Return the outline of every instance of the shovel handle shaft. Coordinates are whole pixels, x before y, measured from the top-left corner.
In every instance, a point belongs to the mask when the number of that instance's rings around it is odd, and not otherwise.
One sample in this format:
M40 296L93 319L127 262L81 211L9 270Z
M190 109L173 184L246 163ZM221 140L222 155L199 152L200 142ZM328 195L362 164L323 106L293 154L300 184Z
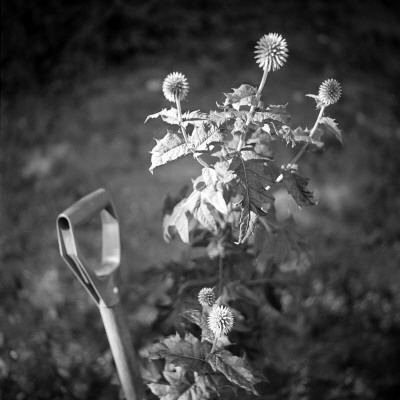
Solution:
M142 400L144 396L143 388L140 375L140 370L138 360L133 349L124 311L120 303L110 307L100 306L99 308L108 339L116 366L126 400Z

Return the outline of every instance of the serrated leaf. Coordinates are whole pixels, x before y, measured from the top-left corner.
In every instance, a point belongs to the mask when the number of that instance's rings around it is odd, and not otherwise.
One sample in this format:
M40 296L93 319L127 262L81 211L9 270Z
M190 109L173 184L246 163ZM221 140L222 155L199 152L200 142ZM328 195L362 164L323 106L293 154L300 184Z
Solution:
M276 123L278 126L285 125L290 126L291 120L291 116L287 111L285 105L269 105L265 111L259 111L255 113L253 117L253 121L261 126L265 124L271 124L276 131L275 127Z
M172 214L164 216L162 227L163 227L163 236L165 241L168 242L171 240L172 236L170 230L171 226L175 228L184 243L189 243L189 222L188 218L186 214L187 210L186 203L186 198L178 203L174 208Z
M207 202L203 201L201 201L198 207L194 210L193 214L194 218L198 221L208 230L214 234L217 234L218 230L217 222L216 221L214 216L210 210L210 206Z
M239 238L238 243L244 243L250 236L254 230L258 215L265 215L266 213L263 209L265 205L274 202L274 197L266 188L273 184L276 178L276 174L270 160L258 155L254 151L246 150L235 156L231 163L230 168L236 175L239 181L239 185L236 189L238 193L242 195L243 199L241 203L241 214L239 222Z
M323 130L323 132L332 133L337 139L341 143L343 143L342 138L342 133L339 128L334 119L333 119L329 117L322 117L320 120L319 124L319 128Z
M246 106L244 105L253 106L257 106L258 100L256 96L257 90L256 88L246 84L242 84L239 88L233 89L233 93L223 93L227 97L224 103L224 107L225 106L231 105L234 109L239 110L240 106Z
M201 152L207 149L208 145L213 142L219 142L223 141L223 136L222 134L215 125L208 123L204 123L195 126L192 133L190 138L189 143L195 151Z
M201 376L194 374L194 381L189 381L184 372L181 368L177 367L176 366L175 371L164 371L164 377L170 384L166 384L152 383L148 385L153 394L159 396L160 400L204 400L209 399L209 392L207 388L208 381Z
M222 191L217 190L214 185L208 185L202 192L202 198L215 208L218 211L223 214L228 214L228 208Z
M160 342L149 347L149 359L158 359L162 358L166 360L166 362L182 368L186 371L194 371L200 373L206 373L211 372L210 367L205 360L207 355L209 352L209 344L205 342L201 342L190 333L186 333L183 340L178 333L164 339Z
M171 109L164 109L157 113L150 115L146 118L145 123L150 119L154 119L156 118L161 117L163 121L169 124L174 124L178 125L179 124L178 115L177 109L172 107Z
M292 196L296 202L300 207L305 206L309 206L317 204L313 196L313 192L307 188L309 180L308 178L305 178L299 175L297 171L293 169L283 169L282 171L283 179L288 191Z
M177 134L173 132L168 131L166 135L163 139L156 141L157 143L155 147L151 150L151 166L149 170L152 174L155 168L177 159L188 154L189 150L184 140Z
M214 371L219 371L230 381L246 390L250 391L257 395L258 394L254 386L256 384L262 381L258 376L256 377L246 360L233 355L229 351L223 350L220 352L212 355L208 360L209 363Z
M224 111L219 112L213 111L211 111L209 115L209 120L216 124L217 127L221 127L224 124L230 120L235 118L244 116L244 111L240 111L232 109Z
M258 214L252 210L253 206L249 202L247 197L245 197L241 205L242 206L241 211L239 222L239 235L237 243L238 244L246 243L251 236L254 232L257 225L258 219Z
M188 111L183 114L182 115L182 125L186 127L188 125L201 125L204 123L209 122L207 114L203 113L198 110L196 111Z
M234 125L231 132L232 134L237 133L245 132L245 131L247 128L246 121L241 118L236 118L235 121Z

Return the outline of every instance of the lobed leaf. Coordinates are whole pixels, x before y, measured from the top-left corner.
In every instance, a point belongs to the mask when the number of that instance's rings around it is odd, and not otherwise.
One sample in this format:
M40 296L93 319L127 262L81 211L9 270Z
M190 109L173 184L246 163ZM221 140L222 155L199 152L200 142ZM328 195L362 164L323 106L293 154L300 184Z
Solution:
M322 117L320 120L319 124L319 128L322 129L323 133L327 132L328 133L332 133L337 139L340 143L343 143L342 137L342 133L335 121L335 120L329 117Z
M151 151L151 166L149 169L152 174L155 168L177 159L188 154L189 150L187 145L181 136L168 130L166 136L160 140L156 140L156 145Z
M288 191L292 196L296 202L300 207L305 206L310 206L316 204L312 191L307 188L309 180L310 179L300 176L295 169L283 169L282 171L283 179Z
M240 106L257 106L258 102L258 98L256 96L257 90L256 88L246 84L242 84L239 88L233 89L233 93L223 93L226 97L224 104L224 106L232 106L234 109L239 110Z
M205 361L206 357L209 352L209 344L205 342L201 342L190 333L186 333L183 340L178 333L164 339L160 342L149 347L149 359L165 359L166 362L180 367L185 371L194 371L200 373L208 373L212 371L209 364Z
M287 111L285 105L269 105L265 111L259 111L255 112L253 119L254 122L264 124L271 123L281 125L286 125L290 126L291 120L291 116Z
M239 238L238 243L244 243L254 231L258 217L258 215L266 215L265 206L275 201L273 195L268 192L267 187L273 184L276 178L277 174L272 162L268 159L259 155L252 150L245 150L233 157L230 168L236 175L239 180L239 185L236 189L243 197L241 204L241 213L239 223Z
M200 152L206 150L208 145L209 145L213 142L219 142L223 141L223 135L216 126L210 123L204 123L195 126L191 135L189 143L195 151Z
M169 242L172 238L170 230L171 226L175 228L184 243L189 243L189 220L186 214L187 210L186 205L186 197L174 207L172 214L168 214L164 216L162 227L163 227L163 236L165 241Z
M250 391L257 395L258 394L254 386L256 384L262 381L260 377L255 375L246 360L233 355L228 350L222 350L221 352L213 354L208 360L209 363L214 371L219 371L230 381L246 390Z
M146 118L145 123L150 119L154 119L160 117L165 122L169 124L173 124L177 125L179 124L178 115L177 109L172 107L171 109L164 109L157 113L153 114L150 115Z
M170 384L166 384L152 383L148 385L153 394L157 395L162 400L204 400L209 399L208 382L203 375L200 376L196 374L194 376L194 380L189 381L182 370L178 366L175 371L164 371L164 376Z

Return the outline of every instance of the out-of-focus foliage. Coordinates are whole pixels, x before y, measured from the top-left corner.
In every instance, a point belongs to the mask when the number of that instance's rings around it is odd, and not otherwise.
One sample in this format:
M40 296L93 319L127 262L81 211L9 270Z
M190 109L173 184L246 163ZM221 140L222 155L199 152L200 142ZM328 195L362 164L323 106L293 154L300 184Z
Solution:
M396 399L399 391L399 299L400 173L399 106L400 26L393 1L336 2L316 1L244 2L238 0L189 2L185 1L110 2L42 1L3 0L1 6L1 59L2 77L1 125L0 330L0 397L7 399L116 399L118 391L110 353L97 311L60 259L55 236L55 216L79 198L102 185L110 190L121 218L125 302L136 347L142 346L141 339L161 331L163 335L173 334L170 324L183 322L179 315L170 315L174 293L179 301L196 298L191 286L198 279L188 259L181 261L189 270L182 276L171 262L160 277L163 263L176 256L178 248L164 244L160 231L162 196L198 173L184 164L148 180L148 153L153 145L154 128L142 127L147 114L166 105L160 104L161 84L155 77L163 76L179 58L193 88L193 98L210 107L209 93L229 92L231 82L244 74L250 84L260 79L246 64L255 42L264 30L284 32L292 49L289 61L296 73L276 72L285 86L294 87L288 107L305 105L298 99L322 78L314 72L322 70L339 78L347 92L334 115L345 133L343 150L333 139L320 162L318 154L304 156L320 199L318 207L302 216L300 234L308 233L314 265L308 272L311 276L299 290L302 295L293 295L290 284L280 290L283 310L300 319L300 335L294 341L289 328L271 325L270 335L286 343L268 350L273 361L290 353L296 364L284 363L295 374L284 398L319 398L319 387L330 388L330 399ZM272 258L286 261L286 269L292 268L291 255L271 242ZM284 374L272 379L274 387L282 387L289 378ZM91 246L93 229L85 231L83 246ZM142 272L152 263L159 265L157 271ZM209 252L217 255L221 248L216 242ZM270 87L271 98L276 97L278 87ZM266 294L273 303L274 295L267 289ZM18 90L22 95L11 101Z

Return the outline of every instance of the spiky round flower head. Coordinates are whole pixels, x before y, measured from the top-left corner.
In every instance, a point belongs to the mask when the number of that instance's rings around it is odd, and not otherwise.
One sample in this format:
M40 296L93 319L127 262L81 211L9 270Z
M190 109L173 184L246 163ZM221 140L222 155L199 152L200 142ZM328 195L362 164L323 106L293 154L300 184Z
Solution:
M320 85L319 90L318 97L321 102L324 106L327 106L336 103L339 99L341 95L341 87L339 83L339 82L334 79L327 79Z
M218 337L222 335L225 335L232 329L234 321L234 317L232 311L228 307L221 305L214 305L208 317L208 321L207 321L209 329L214 333L214 335Z
M260 40L257 43L255 52L256 54L256 61L262 69L270 71L272 70L274 71L278 69L284 65L288 56L288 49L286 40L280 35L276 33L270 33L270 34L262 36Z
M211 307L214 305L215 301L215 296L213 288L205 288L201 289L198 295L198 300L202 307Z
M187 95L189 90L189 85L187 80L185 76L181 73L177 72L173 72L166 77L163 82L162 88L164 95L168 101L173 102L180 101L184 99Z

